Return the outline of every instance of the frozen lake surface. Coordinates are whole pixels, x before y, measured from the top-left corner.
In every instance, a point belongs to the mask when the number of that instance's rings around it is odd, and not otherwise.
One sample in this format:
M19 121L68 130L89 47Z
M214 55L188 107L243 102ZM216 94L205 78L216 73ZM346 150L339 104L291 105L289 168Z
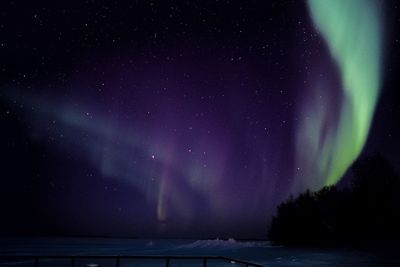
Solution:
M0 255L100 255L169 255L222 256L249 261L271 267L302 266L341 266L354 267L364 266L368 267L383 266L400 266L400 257L394 253L376 253L345 249L305 249L278 247L271 246L269 242L253 241L236 241L232 239L226 240L166 240L134 239L72 238L47 238L19 239L0 239ZM122 260L120 266L165 266L165 261L157 260L148 261L144 260ZM169 266L202 266L202 262L194 260L172 260ZM70 266L68 261L61 261L47 260L39 263L39 267L50 266L55 267ZM33 262L12 262L2 260L0 266L33 266ZM238 264L217 261L210 261L207 266L242 266ZM96 263L103 267L115 266L115 262L108 260L100 260ZM76 261L75 266L85 266L89 261Z

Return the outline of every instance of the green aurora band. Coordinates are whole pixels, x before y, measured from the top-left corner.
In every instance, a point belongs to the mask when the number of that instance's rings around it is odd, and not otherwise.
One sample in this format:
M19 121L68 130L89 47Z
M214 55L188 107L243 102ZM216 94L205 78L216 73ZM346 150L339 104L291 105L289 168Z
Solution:
M302 107L302 112L309 118L300 123L297 139L297 162L304 161L301 157L313 157L305 166L308 170L307 175L312 175L316 180L308 181L304 186L314 190L326 185L331 185L337 183L349 167L360 154L367 139L376 104L379 96L381 64L382 28L379 10L376 2L365 0L308 0L308 7L315 27L325 41L331 57L336 64L340 75L342 92L342 97L339 110L331 110L321 105L317 105L316 96L320 92L316 91L309 101L308 107ZM334 123L329 120L329 112L338 112L337 119ZM324 90L324 85L319 84L320 91ZM331 125L327 132L326 123Z

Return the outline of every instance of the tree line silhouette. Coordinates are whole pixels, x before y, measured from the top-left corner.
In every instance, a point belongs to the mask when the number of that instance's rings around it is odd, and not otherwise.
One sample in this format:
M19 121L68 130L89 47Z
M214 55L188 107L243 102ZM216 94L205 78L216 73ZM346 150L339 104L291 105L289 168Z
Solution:
M278 206L276 214L272 219L269 230L269 237L272 242L277 245L312 246L336 246L340 245L359 246L391 245L399 243L400 233L400 178L391 165L381 156L377 154L361 160L356 161L351 168L352 176L351 185L347 187L327 186L316 192L306 191L295 198L292 196Z

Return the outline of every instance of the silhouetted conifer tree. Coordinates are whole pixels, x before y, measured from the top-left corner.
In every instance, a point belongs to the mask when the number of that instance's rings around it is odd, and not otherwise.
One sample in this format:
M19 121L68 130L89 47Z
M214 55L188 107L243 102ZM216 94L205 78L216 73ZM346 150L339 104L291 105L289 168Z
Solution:
M397 243L400 236L400 189L400 179L390 164L378 154L355 162L352 167L353 177L351 187L339 190L336 186L325 187L316 192L306 191L295 198L292 196L278 206L276 214L273 218L269 230L269 237L275 244L294 245L321 245L326 246L345 245L361 245L389 243Z

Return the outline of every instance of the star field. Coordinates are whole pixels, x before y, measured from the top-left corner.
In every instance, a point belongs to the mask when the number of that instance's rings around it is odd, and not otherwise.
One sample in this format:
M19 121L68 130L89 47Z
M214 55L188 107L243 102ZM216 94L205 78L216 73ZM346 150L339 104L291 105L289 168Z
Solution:
M374 111L377 104L377 117L392 117L400 111L391 89L382 90L382 105L378 101L379 90L387 87L384 78L388 68L397 70L396 60L384 62L384 35L381 31L385 22L385 12L396 18L394 4L371 4L365 16L376 17L375 28L361 37L361 41L370 40L358 61L365 65L364 57L380 70L361 68L357 86L344 86L342 82L346 73L341 63L342 57L332 53L331 35L318 28L321 18L313 17L311 12L323 12L322 7L301 1L123 1L114 3L92 1L27 3L11 1L2 2L0 26L0 113L3 174L2 207L7 218L1 225L3 233L129 236L206 237L260 237L265 235L268 223L278 204L289 196L307 188L318 189L327 184L337 183L367 142L367 151L380 147L390 155L394 152L380 140L389 133L397 141L398 129L393 123L373 124ZM339 117L350 118L344 96L348 90L355 93L364 91L365 75L372 77L376 73L383 76L368 90L378 97L357 105L363 133L354 139L359 130L351 131L349 124ZM356 49L360 46L350 32L346 36ZM348 149L348 141L361 140L353 150ZM28 225L16 222L33 217L37 219ZM368 131L371 126L374 141L368 143ZM387 45L398 51L396 38ZM356 19L347 23L365 26ZM343 159L343 164L334 164L337 158ZM318 84L325 88L318 90Z

